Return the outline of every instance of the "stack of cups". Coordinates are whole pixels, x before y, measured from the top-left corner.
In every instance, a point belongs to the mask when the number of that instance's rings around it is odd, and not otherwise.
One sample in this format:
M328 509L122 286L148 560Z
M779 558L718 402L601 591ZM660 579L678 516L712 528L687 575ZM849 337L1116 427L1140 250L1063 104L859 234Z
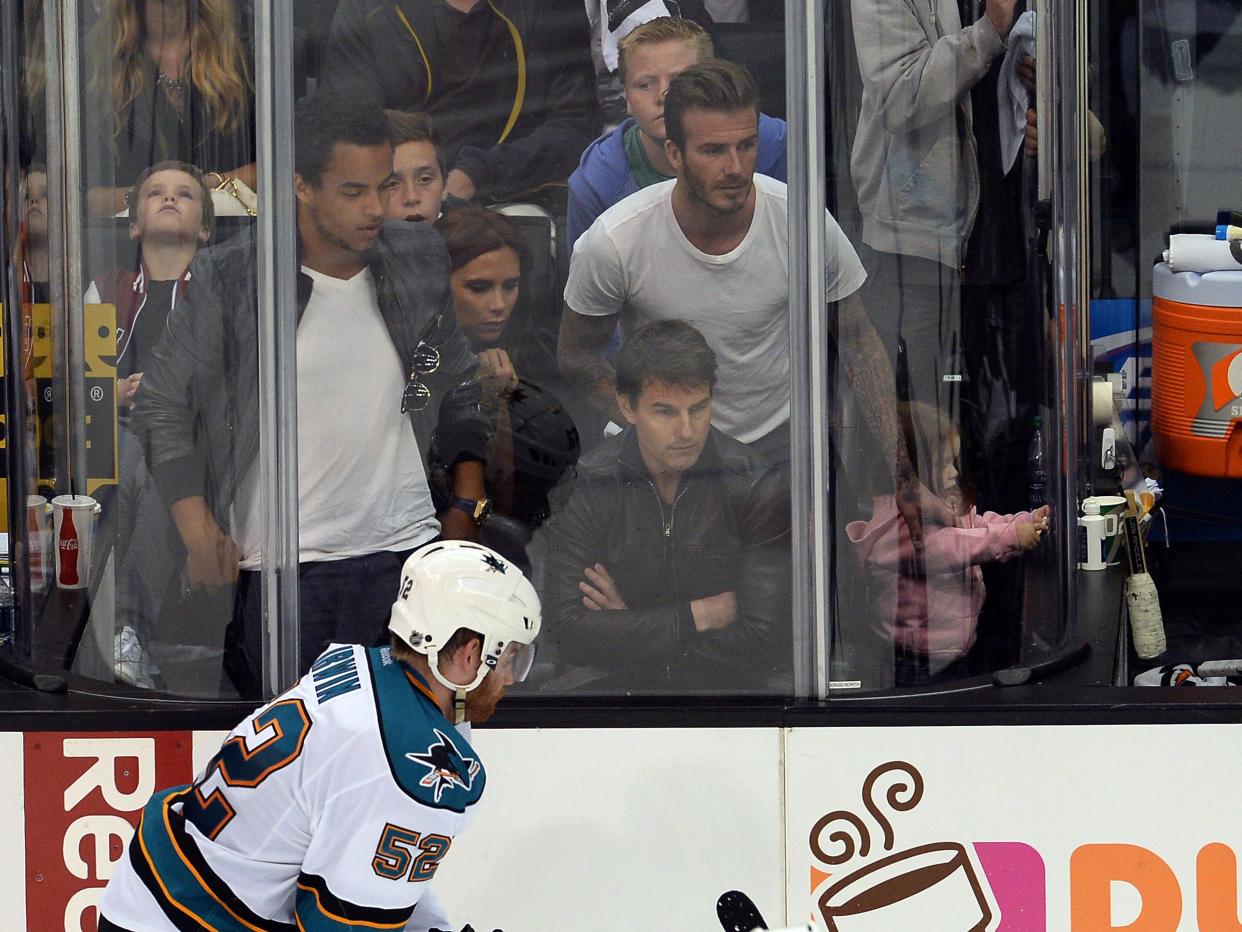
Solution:
M1089 499L1083 503L1083 514L1078 520L1078 568L1084 570L1102 570L1108 567L1106 551L1106 527L1109 520L1100 513L1100 505Z
M27 495L27 531L29 554L30 582L31 590L41 594L49 588L53 575L53 534L52 505L41 495Z
M88 587L96 519L101 510L99 505L92 497L80 495L62 495L53 498L56 578L57 586L63 589L79 589Z

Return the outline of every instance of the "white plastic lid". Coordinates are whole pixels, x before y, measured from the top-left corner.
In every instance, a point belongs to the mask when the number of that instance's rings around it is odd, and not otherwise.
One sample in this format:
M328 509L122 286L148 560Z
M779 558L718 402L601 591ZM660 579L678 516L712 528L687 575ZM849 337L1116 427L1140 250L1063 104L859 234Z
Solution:
M1086 515L1100 515L1100 507L1097 501L1087 500L1083 506L1083 513Z
M1217 307L1242 307L1242 271L1219 271L1206 273L1188 272L1172 272L1167 262L1159 262L1153 267L1152 296L1187 304Z

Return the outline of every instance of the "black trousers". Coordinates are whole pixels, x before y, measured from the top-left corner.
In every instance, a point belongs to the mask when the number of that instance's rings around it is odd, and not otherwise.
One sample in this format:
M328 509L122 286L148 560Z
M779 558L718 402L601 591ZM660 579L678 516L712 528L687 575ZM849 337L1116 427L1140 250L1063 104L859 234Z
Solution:
M98 922L98 932L130 932L130 931L109 921L106 917L100 915Z
M300 672L304 673L328 644L335 642L373 646L383 642L392 605L397 596L402 568L411 551L386 551L337 561L310 562L299 565ZM262 630L261 573L242 570L239 579L233 619L226 636L225 667L242 697L258 697L261 693L260 667Z

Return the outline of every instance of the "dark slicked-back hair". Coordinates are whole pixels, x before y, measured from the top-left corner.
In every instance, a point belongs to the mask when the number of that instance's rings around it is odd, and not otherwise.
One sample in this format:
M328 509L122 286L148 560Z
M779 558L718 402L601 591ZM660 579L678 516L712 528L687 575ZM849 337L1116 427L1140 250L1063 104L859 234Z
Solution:
M666 320L647 325L624 340L616 364L616 391L636 403L646 383L657 381L680 387L706 386L714 390L718 359L700 332L689 323L679 320Z
M759 110L758 90L753 78L745 67L722 59L708 59L685 69L671 81L664 103L665 128L668 137L681 151L685 149L684 115L688 110L699 110L721 113L729 113L741 110L753 110L757 117Z
M198 167L189 163L173 160L167 160L149 167L141 173L126 195L127 216L133 223L136 219L136 209L145 182L154 174L164 171L177 171L187 174L196 181L201 193L202 212L201 216L202 228L207 230L209 234L214 233L215 214L212 194L204 179L204 175Z
M297 105L295 116L295 172L315 188L321 184L323 173L336 145L345 144L363 147L390 145L385 112L378 102L368 97L325 93L303 98Z

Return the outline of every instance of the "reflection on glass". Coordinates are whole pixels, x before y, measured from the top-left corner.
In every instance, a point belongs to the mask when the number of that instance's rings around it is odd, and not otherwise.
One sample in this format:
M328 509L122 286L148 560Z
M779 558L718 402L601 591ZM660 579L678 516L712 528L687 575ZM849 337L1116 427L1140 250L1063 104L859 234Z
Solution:
M758 451L712 426L719 361L702 334L687 322L673 319L654 323L626 336L616 366L617 404L629 428L596 447L582 462L572 495L554 519L545 609L555 629L566 682L609 693L787 692L790 668L789 519L787 476Z
M137 264L112 270L94 278L85 296L86 305L112 305L117 319L115 396L118 414L119 482L115 503L116 672L121 681L149 689L161 684L161 659L174 678L184 630L172 620L183 612L183 591L178 587L181 543L147 465L140 439L132 432L131 420L144 374L166 329L179 296L188 289L190 265L200 247L212 238L215 222L211 193L195 165L168 160L141 172L127 197L128 235L137 245Z
M444 398L431 455L433 486L445 535L476 539L508 557L530 573L531 561L526 549L532 534L549 515L548 494L577 459L580 447L577 427L553 391L555 365L536 338L529 302L523 302L518 313L528 249L524 237L504 215L477 207L460 207L445 214L435 225L446 241L452 266L451 287L454 310L460 327L480 359L482 378L461 384Z
M892 647L895 686L914 686L949 681L987 670L970 652L977 641L979 618L987 593L981 566L994 561L1006 562L1037 546L1048 526L1048 506L1012 514L977 511L971 490L962 488L960 470L962 437L943 410L919 401L901 404L902 429L911 460L917 464L924 486L953 507L953 524L931 524L924 529L922 553L914 549L910 529L899 513L893 495L876 496L869 521L854 520L845 529L853 548L852 556L868 576L877 633L883 643Z
M435 406L402 406L409 383L418 382L436 399L473 367L473 358L452 317L436 316L447 300L447 258L435 233L421 224L383 224L394 187L393 152L383 111L372 101L320 96L303 101L297 110L295 168L300 253L298 350L300 658L304 669L331 641L374 644L382 635L405 554L439 533L422 463ZM210 592L237 580L238 593L226 645L226 666L240 692L256 691L261 639L261 516L258 495L258 402L253 245L250 230L204 257L184 306L188 331L174 344L171 327L152 370L144 378L135 415L189 555L188 588Z
M434 119L448 168L447 192L456 197L495 200L538 197L541 186L562 181L572 170L594 130L595 107L585 8L572 0L528 0L500 5L469 0L376 6L368 0L341 0L325 43L320 87L335 92L349 91L379 99L386 108L427 113Z
M629 117L589 146L569 181L568 222L567 231L571 247L602 213L637 190L675 178L676 172L665 149L664 101L670 81L689 66L713 57L714 51L710 34L693 20L665 16L651 19L628 32L616 42L616 67L621 78ZM785 122L761 113L755 171L786 182Z
M1094 296L1106 300L1093 301L1091 327L1096 374L1110 373L1111 387L1096 388L1115 403L1116 414L1093 425L1093 446L1098 449L1104 427L1113 427L1119 440L1114 468L1102 468L1098 455L1089 460L1084 483L1105 517L1109 540L1128 504L1121 496L1135 494L1139 528L1146 537L1150 580L1131 579L1135 610L1130 614L1132 641L1123 683L1140 685L1237 683L1237 665L1228 661L1242 648L1230 611L1221 608L1236 603L1242 512L1239 416L1242 411L1242 373L1236 360L1242 332L1241 268L1216 229L1239 224L1238 168L1227 152L1242 112L1237 55L1242 35L1242 10L1231 4L1166 5L1147 0L1118 10L1092 11L1104 35L1120 34L1124 42L1100 42L1093 68L1111 80L1101 88L1100 113L1107 131L1107 157L1093 181L1093 207L1111 235L1093 257ZM1128 554L1109 545L1108 560L1127 564ZM1167 641L1167 652L1156 659L1150 655Z
M87 163L88 209L92 216L109 216L125 208L125 194L143 169L171 158L194 164L207 175L213 187L221 186L231 177L254 189L254 158L253 87L248 23L231 0L183 0L171 3L143 3L136 0L112 0L92 32L88 60L90 71L83 121L90 158Z
M564 644L541 655L530 689L788 692L790 676L788 251L784 122L759 113L754 83L744 70L724 65L725 106L692 96L665 130L666 93L689 68L714 62L709 15L696 5L696 22L644 13L616 33L632 119L599 137L585 9L579 4L457 2L390 9L391 19L359 17L365 4L342 0L334 18L313 22L299 4L298 76L313 93L296 112L295 164L276 174L296 195L299 248L297 334L300 631L303 669L330 641L381 641L405 554L436 537L482 539L527 568L546 596L564 589L582 624L566 621ZM82 80L66 94L82 116L84 196L81 243L83 347L66 346L76 307L50 307L49 241L35 152L65 141L42 139L40 5L27 4L26 110L30 111L23 251L32 399L30 471L44 494L28 506L34 590L45 587L43 653L81 674L158 692L230 697L258 694L263 554L259 494L257 243L253 226L256 143L248 2L114 0L82 12ZM661 375L683 352L675 346L645 357L634 385L617 395L613 372L646 324L690 326L712 375ZM597 484L594 469L630 462L640 483L608 492L619 535L581 566L575 550L602 543L599 525L570 549L566 530ZM668 622L650 644L678 646L660 660L621 627L594 642L590 615L649 611ZM74 489L54 418L83 378L87 409L70 411L69 439L86 442L88 484ZM832 298L856 292L863 274L849 241L833 225ZM52 583L63 525L95 540L78 551L80 591ZM624 255L609 256L614 223L651 203L649 228L631 227ZM66 349L75 360L64 386L52 365ZM603 600L585 606L581 583ZM672 428L671 408L693 427ZM646 521L652 505L671 520ZM571 311L561 313L566 277Z
M943 681L1016 662L1023 614L1023 561L1004 563L1024 549L1046 516L1030 498L1027 461L1034 421L1051 379L1052 363L1035 262L1031 201L1026 192L1036 140L1031 99L1034 90L1033 19L1021 1L993 0L975 5L941 2L918 8L874 0L853 0L849 8L861 83L850 167L868 277L861 297L891 360L909 460L924 490L921 552L913 546L911 523L898 519L903 495L872 498L873 453L860 441L843 441L844 473L836 494L845 519L837 529L842 658L864 688ZM944 482L949 462L961 476L965 500ZM868 571L860 578L852 574L859 564Z

